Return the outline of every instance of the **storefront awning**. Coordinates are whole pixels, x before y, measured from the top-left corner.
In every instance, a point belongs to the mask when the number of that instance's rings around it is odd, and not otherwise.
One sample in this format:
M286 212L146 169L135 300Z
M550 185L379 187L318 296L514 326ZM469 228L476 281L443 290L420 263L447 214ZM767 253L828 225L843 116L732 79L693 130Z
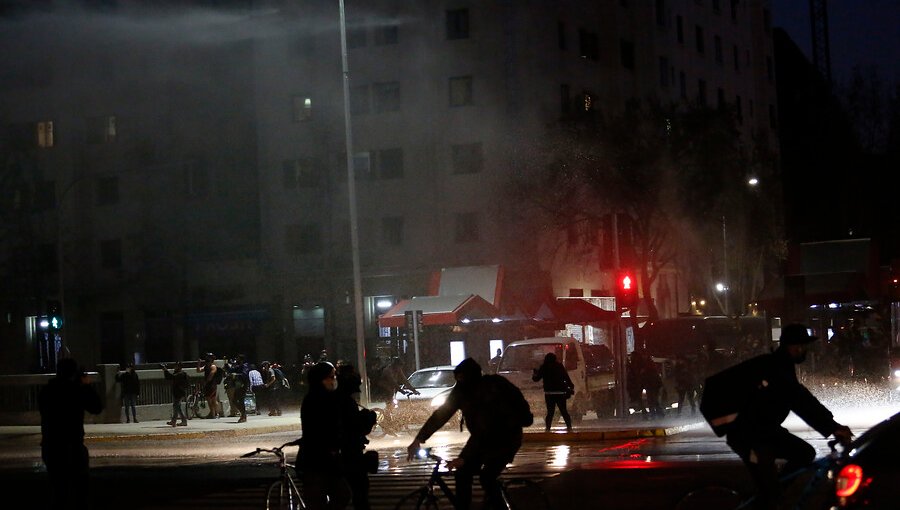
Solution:
M493 305L479 296L474 294L466 295L444 296L418 296L408 300L403 300L379 317L378 322L380 327L406 327L405 311L422 310L422 322L424 326L456 324L465 319L475 320L488 319L498 316L498 312Z
M582 299L555 299L557 300L543 303L535 314L534 319L541 321L551 321L563 324L588 324L594 322L608 321L617 319L617 313L613 311L604 310Z

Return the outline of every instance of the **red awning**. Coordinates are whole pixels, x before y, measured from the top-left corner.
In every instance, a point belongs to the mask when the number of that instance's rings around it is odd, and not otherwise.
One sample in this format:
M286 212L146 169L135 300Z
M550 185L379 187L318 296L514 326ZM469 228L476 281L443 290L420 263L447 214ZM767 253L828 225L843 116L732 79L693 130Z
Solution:
M539 308L535 314L534 319L542 321L551 321L563 324L586 324L604 321L615 320L619 317L616 312L602 309L582 299L557 299L557 300L545 303Z
M380 327L406 327L405 311L422 310L422 321L424 326L456 324L465 319L477 320L497 317L499 314L495 307L479 296L474 294L467 295L445 296L418 296L411 299L402 301L380 316L378 322Z

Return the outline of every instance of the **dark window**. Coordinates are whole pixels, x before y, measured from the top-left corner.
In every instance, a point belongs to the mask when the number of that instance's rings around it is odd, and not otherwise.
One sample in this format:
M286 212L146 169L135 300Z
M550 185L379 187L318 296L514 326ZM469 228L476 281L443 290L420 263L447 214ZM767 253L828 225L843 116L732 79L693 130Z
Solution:
M737 23L737 9L738 1L740 0L730 0L730 6L731 18L734 23Z
M684 44L683 18L679 14L676 18L676 27L677 43Z
M737 73L738 72L740 71L740 65L739 50L737 45L733 45L733 53L734 69Z
M388 82L386 83L377 83L373 85L375 111L380 112L400 111L400 84L397 82Z
M633 70L635 65L635 48L633 42L625 40L620 40L620 53L622 66L626 69Z
M566 27L564 22L560 21L558 23L558 46L560 50L566 50L567 46Z
M115 116L102 116L100 117L94 117L87 119L86 143L91 144L97 144L110 143L115 141L117 134L117 124Z
M599 56L599 42L598 35L582 29L579 29L579 50L581 58L587 58L593 60L598 60Z
M717 89L717 107L718 109L723 110L726 106L725 96L724 89L720 87L718 88Z
M401 148L390 148L378 152L378 160L380 172L378 176L382 179L398 179L403 178L404 174L403 156L403 152Z
M365 26L360 26L348 26L346 30L347 43L347 47L351 49L365 47L367 43L366 38L366 30Z
M119 200L119 184L117 176L101 176L96 179L96 200L95 202L97 206L116 205Z
M721 13L721 0L712 0L711 4L712 6L713 12L717 14Z
M283 161L283 184L285 189L291 189L316 187L320 184L319 179L320 174L318 173L312 160L304 158L300 159L292 159Z
M374 155L368 152L355 153L353 160L354 176L356 180L371 180L374 178L374 174L372 170L374 165L371 160Z
M209 191L209 178L208 171L204 163L198 160L194 160L184 164L185 192L189 198L198 198L205 197Z
M723 55L722 40L719 35L714 35L714 47L715 59L717 63L723 63Z
M449 105L453 107L473 105L473 85L471 76L462 76L460 77L453 77L449 79Z
M402 216L394 216L392 217L386 217L382 219L383 244L390 246L401 246L403 243L404 220Z
M686 76L682 70L679 74L679 78L680 94L683 99L687 99Z
M35 189L33 207L35 212L47 211L55 208L57 203L56 196L55 181L50 180L39 182Z
M766 56L766 66L767 78L770 83L774 80L774 70L773 61L771 56Z
M584 297L584 289L580 288L570 288L568 293L569 297L574 297L579 298Z
M768 110L769 108L769 126L773 130L777 128L777 118L775 105L770 104Z
M667 88L669 85L670 69L669 62L667 57L659 57L659 70L660 86L663 88Z
M370 108L369 85L358 85L352 87L350 91L350 104L351 114L356 115L364 115L370 113Z
M455 234L455 242L460 243L477 242L480 238L478 220L477 214L473 212L469 212L465 213L456 213Z
M698 53L703 54L705 50L704 37L703 29L701 26L697 25L695 29L696 49Z
M465 174L480 173L483 167L483 148L480 142L454 145L451 147L452 167L453 174Z
M117 269L122 267L122 250L121 241L118 239L113 239L111 240L104 240L100 241L100 257L101 267L104 269Z
M56 245L51 243L46 243L37 245L37 269L42 273L58 273L58 260L57 256Z
M321 227L315 223L306 223L302 224L295 224L286 226L285 239L285 250L290 254L313 254L321 252L322 248L322 236Z
M394 24L379 26L375 31L375 45L380 46L397 44L399 39L399 26Z
M697 100L699 106L707 106L707 90L706 81L702 79L698 79L698 95Z
M736 119L739 125L743 123L742 100L740 95L736 95L735 107Z
M468 9L455 9L446 11L446 20L447 40L465 39L469 38L470 34L469 13Z
M666 27L666 11L665 0L655 0L655 12L656 22L659 27Z
M567 84L562 84L560 87L560 101L561 113L565 114L570 113L572 103L570 86Z
M763 24L765 33L768 34L771 32L772 25L771 22L771 12L767 9L763 9Z

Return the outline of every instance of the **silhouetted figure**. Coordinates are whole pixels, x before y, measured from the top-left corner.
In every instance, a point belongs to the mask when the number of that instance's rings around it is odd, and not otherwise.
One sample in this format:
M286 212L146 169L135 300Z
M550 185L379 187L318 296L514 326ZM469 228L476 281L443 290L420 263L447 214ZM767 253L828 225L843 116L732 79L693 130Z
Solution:
M138 397L140 393L140 380L133 363L129 363L125 371L117 374L116 379L122 383L122 398L126 423L130 423L133 419L134 423L138 423L136 415L136 406Z
M455 470L457 510L467 510L471 507L473 478L477 475L484 491L485 507L497 507L500 502L498 478L508 463L512 461L522 444L523 427L533 424L533 417L528 403L519 389L508 380L500 375L483 375L480 365L473 358L467 358L454 368L456 383L443 404L434 411L407 448L407 457L409 461L415 457L421 445L446 423L457 411L461 411L470 436L458 457L447 463L448 469Z
M547 353L544 358L543 364L533 372L532 381L543 381L543 386L546 406L545 431L549 431L553 422L555 408L559 409L560 414L563 418L568 432L572 432L571 418L567 409L567 399L574 394L574 385L570 378L564 365L558 361L555 353Z
M84 444L84 412L99 414L103 409L103 404L98 394L72 358L65 358L58 362L56 376L40 391L39 400L42 438L41 442L43 462L46 466L51 486L52 508L89 509L89 453Z
M489 360L489 373L496 374L499 366L499 364L502 358L502 348L497 348L495 356Z
M239 415L238 423L243 423L247 421L247 415L245 401L246 394L249 390L250 383L249 378L250 367L243 354L239 354L233 363L227 362L225 368L231 378L232 391L231 400L231 404Z
M692 416L696 411L696 404L695 395L698 383L695 371L695 367L691 366L686 357L681 356L676 359L674 367L675 388L678 395L677 399L678 405L677 415L681 415L682 411L684 405L689 402Z
M183 402L188 393L189 385L189 381L187 373L183 371L183 365L181 361L177 361L175 365L174 371L170 373L164 364L160 365L163 371L165 379L171 380L171 387L173 402L173 411L172 418L168 423L171 427L180 426L187 426L187 418L183 406ZM176 421L180 417L180 423Z
M197 372L202 372L204 375L203 389L204 397L210 410L210 418L218 418L224 416L223 412L219 404L217 395L218 391L218 386L224 378L224 371L219 368L215 363L215 355L212 353L207 353L204 358L198 361Z
M358 403L361 390L361 379L351 362L339 361L336 371L337 385L336 393L343 432L341 453L344 476L351 490L354 510L367 510L371 508L369 500L369 473L377 471L377 452L366 453L365 448L369 441L366 436L370 433L376 422L376 414L371 410L360 407ZM374 466L367 462L375 454Z
M309 390L301 405L301 417L302 435L296 464L302 473L305 499L309 510L345 508L351 499L351 491L344 474L341 453L346 437L342 429L343 417L340 398L336 391L338 384L334 366L327 362L319 362L308 371Z

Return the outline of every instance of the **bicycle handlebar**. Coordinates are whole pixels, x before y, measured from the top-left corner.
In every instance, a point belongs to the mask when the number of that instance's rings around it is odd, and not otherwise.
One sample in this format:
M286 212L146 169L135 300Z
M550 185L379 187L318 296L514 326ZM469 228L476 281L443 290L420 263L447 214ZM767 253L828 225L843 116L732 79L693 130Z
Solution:
M270 453L274 454L279 457L283 458L284 454L283 449L288 446L293 446L298 445L298 439L284 444L280 446L271 448L256 448L255 451L249 452L241 455L240 458L248 458L257 455L261 453Z

